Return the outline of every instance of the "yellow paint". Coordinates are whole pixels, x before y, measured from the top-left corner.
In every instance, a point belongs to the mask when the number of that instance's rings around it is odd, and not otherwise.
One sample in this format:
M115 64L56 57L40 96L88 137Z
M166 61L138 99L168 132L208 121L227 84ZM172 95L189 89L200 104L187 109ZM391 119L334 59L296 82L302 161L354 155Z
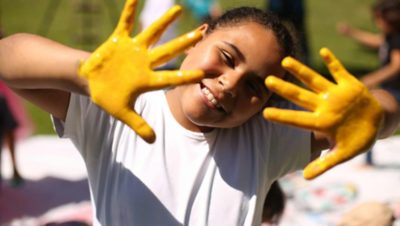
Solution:
M285 98L307 109L309 111L290 111L282 109L272 108L266 108L263 113L265 118L271 120L321 132L329 137L334 143L332 149L328 154L313 161L304 170L304 177L307 179L315 178L329 169L362 153L368 150L374 142L381 123L383 119L383 111L380 105L364 85L350 74L347 71L332 53L329 49L324 48L319 51L336 83L330 81L289 56L282 61L282 66L311 89L308 90L289 83L273 76L268 76L265 82L268 88Z
M197 42L202 38L202 34L201 30L197 29L173 40L161 46L151 49L148 48L156 42L167 27L181 13L181 6L174 6L155 22L134 38L130 37L135 11L137 4L137 0L127 0L117 26L111 36L85 61L81 63L78 74L87 79L89 84L90 95L94 103L95 103L107 112L128 125L140 135L146 142L153 142L155 139L155 134L151 128L133 109L133 105L137 97L142 93L147 91L159 89L170 86L199 81L203 76L203 72L198 70L188 71L152 71L154 67L161 65L166 62Z

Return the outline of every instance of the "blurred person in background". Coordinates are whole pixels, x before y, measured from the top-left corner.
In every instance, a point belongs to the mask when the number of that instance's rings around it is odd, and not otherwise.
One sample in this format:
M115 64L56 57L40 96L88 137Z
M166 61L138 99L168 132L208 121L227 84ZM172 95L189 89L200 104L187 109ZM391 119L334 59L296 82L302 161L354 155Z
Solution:
M1 157L3 149L3 140L7 144L10 151L10 156L12 161L13 169L13 177L11 182L13 186L17 186L21 184L23 180L19 172L17 165L15 150L15 131L18 126L17 122L10 110L8 106L6 98L0 93L0 149L0 183L2 179L1 168Z
M10 156L12 163L13 170L12 168L13 176L11 182L12 187L17 187L23 183L23 179L20 174L16 158L16 152L15 154L17 136L21 133L17 130L20 125L18 118L15 111L21 103L18 101L18 97L2 82L0 82L0 183L2 179L2 173L1 160L4 143L6 144L10 152ZM5 35L3 31L0 26L0 39L2 39Z
M214 19L218 17L223 13L219 4L216 0L184 0L183 3L192 13L198 22L202 23Z
M285 208L286 202L286 198L285 194L278 181L274 181L271 185L270 190L269 190L265 199L264 204L262 216L262 222L261 226L270 226L279 225L279 223L283 215Z
M381 66L378 70L373 71L361 77L361 81L370 89L381 88L388 93L382 92L379 97L384 100L382 104L398 112L400 100L400 0L377 0L372 7L372 16L376 25L380 32L381 33L374 33L355 28L344 22L339 23L337 27L338 32L368 47L378 49ZM369 166L374 164L372 155L372 151L368 151L366 158L366 162Z
M289 22L294 28L297 34L300 46L300 59L304 64L309 65L310 61L309 56L309 49L306 31L306 20L305 22L306 14L305 5L303 0L267 0L266 10L274 12L279 17L284 21Z
M347 212L343 214L343 215L339 222L338 226L392 226L395 219L394 215L394 211L390 207L390 206L384 203L373 201L366 202L360 203L354 207Z

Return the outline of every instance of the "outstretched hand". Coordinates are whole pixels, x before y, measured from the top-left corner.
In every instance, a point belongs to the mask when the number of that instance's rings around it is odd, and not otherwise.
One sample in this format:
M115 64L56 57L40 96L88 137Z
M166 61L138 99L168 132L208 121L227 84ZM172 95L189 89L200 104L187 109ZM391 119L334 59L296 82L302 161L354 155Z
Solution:
M178 16L181 11L181 7L174 6L150 26L135 37L131 39L130 34L132 30L134 17L134 12L137 5L137 0L127 0L120 18L118 25L110 37L91 55L89 59L82 63L79 69L79 74L88 80L90 93L93 102L118 119L125 123L138 133L138 135L148 142L152 142L156 139L154 132L146 122L133 109L134 103L136 99L141 93L152 90L160 89L169 86L198 81L203 77L203 71L161 71L155 72L151 68L161 65L194 44L202 38L202 32L198 29L186 34L158 47L151 49L148 48L157 41L170 23Z
M304 170L304 176L307 180L318 176L334 166L350 159L361 153L365 152L374 142L383 119L383 111L380 105L370 93L364 85L350 74L327 48L322 48L320 54L334 78L336 83L331 82L309 68L294 59L290 57L286 57L282 62L283 67L290 72L303 83L309 87L312 91L304 89L273 76L268 76L265 82L268 88L285 98L310 111L298 111L273 108L266 108L263 113L265 118L274 121L312 130L321 132L334 142L329 153L308 164Z

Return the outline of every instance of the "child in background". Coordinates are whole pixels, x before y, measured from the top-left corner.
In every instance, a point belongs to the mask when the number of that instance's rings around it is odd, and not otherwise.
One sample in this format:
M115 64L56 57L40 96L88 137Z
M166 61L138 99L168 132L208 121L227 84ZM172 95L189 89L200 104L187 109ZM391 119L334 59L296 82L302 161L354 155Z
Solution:
M379 202L373 201L369 201L367 202L359 203L353 208L349 211L345 213L338 223L338 226L392 226L395 220L393 211L387 204Z
M300 55L300 59L304 64L309 65L310 61L308 41L307 34L307 23L306 19L307 17L307 12L305 2L302 0L266 0L266 10L269 10L275 13L283 20L290 23L295 27L296 33L299 38L300 48L301 52Z
M216 20L204 25L199 29L154 49L147 50L177 15L179 6L172 8L159 20L134 38L130 38L136 1L128 0L116 29L109 39L92 54L65 46L44 38L27 34L17 34L0 41L0 78L21 95L52 114L58 134L71 140L80 152L87 168L96 225L260 225L265 197L272 183L290 171L302 168L328 146L327 139L334 141L333 151L313 162L305 170L306 178L312 178L364 151L374 140L392 132L387 124L380 125L385 115L378 103L363 85L347 73L329 50L323 49L321 54L338 83L332 83L292 58L294 45L289 31L277 18L256 8L242 7L230 10ZM179 71L152 71L153 68L167 61L194 43L188 51ZM277 105L288 109L265 108L269 103L273 91L311 111L309 112L288 110L296 108L286 101ZM285 77L285 68L313 89L308 91L279 79ZM322 136L309 130L321 131ZM168 86L174 86L167 90L159 90ZM275 123L271 120L288 124Z
M12 169L13 174L11 182L11 186L18 186L24 182L19 171L17 163L15 149L16 135L16 131L18 124L11 111L8 105L6 98L0 93L0 186L2 179L2 166L1 162L2 160L1 156L3 155L3 145L5 142L10 152L10 158L12 163L13 171Z
M219 17L222 13L222 11L218 2L219 1L213 0L183 0L183 4L188 8L196 19L201 23L203 23Z
M18 97L13 94L11 90L0 81L0 185L2 180L2 164L1 164L3 152L4 142L9 149L13 170L12 168L13 175L11 180L11 184L13 187L17 187L21 185L24 181L20 174L19 169L17 162L16 155L16 144L18 135L22 132L24 133L28 131L21 131L22 127L20 122L23 122L25 128L24 113L22 110L21 104L19 101ZM0 39L4 38L4 34L0 26Z
M387 101L383 101L383 104L395 101L400 104L400 0L378 0L372 7L372 13L376 25L381 32L380 34L372 33L355 28L354 28L345 23L340 23L338 26L338 32L359 42L369 47L379 49L379 57L381 64L381 68L362 77L361 80L369 89L381 88L390 93L393 96L385 95L381 95L382 100L387 99ZM372 151L367 152L366 163L371 165L373 164Z
M272 183L265 200L263 209L262 222L261 226L266 226L279 225L279 223L284 213L285 208L286 204L286 196L278 181L276 181Z

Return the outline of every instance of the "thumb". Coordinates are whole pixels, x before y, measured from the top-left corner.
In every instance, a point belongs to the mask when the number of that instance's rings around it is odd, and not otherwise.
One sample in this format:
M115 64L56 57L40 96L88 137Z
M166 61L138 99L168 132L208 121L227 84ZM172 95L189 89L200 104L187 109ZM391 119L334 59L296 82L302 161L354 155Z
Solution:
M308 164L304 169L303 173L303 177L308 180L314 179L316 177L322 174L333 167L343 162L338 154L338 150L333 150L335 151L331 151L325 155L320 157L317 159Z
M79 60L78 71L78 75L81 77L88 79L88 67L85 60L81 59Z

